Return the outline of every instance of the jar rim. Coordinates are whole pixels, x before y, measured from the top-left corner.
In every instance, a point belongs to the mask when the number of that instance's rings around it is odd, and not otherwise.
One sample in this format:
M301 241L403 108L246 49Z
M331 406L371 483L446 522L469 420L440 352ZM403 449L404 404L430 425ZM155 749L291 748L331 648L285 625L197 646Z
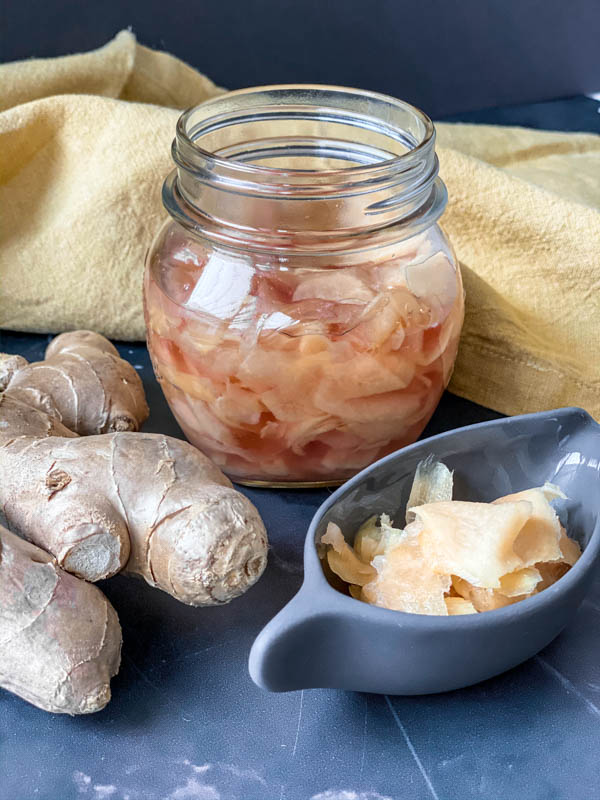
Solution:
M234 239L259 237L273 241L290 235L308 238L346 239L350 235L373 233L399 225L425 226L433 224L443 212L446 201L445 187L438 176L439 163L435 151L435 126L423 111L400 99L366 90L314 84L284 84L247 88L223 94L184 112L178 120L172 151L177 173L163 185L163 201L170 214L181 220L199 214L204 228ZM278 166L264 166L265 161Z
M331 178L338 176L356 176L366 173L374 176L381 172L403 165L429 147L435 138L435 127L430 117L419 108L405 101L383 93L339 85L289 83L291 84L273 84L249 87L227 92L185 110L180 116L177 122L176 131L178 145L186 145L204 159L214 165L257 176L296 176L302 178L321 176ZM234 158L220 156L198 144L196 136L191 135L189 128L193 116L201 110L207 111L226 102L259 94L270 93L299 92L309 92L323 95L327 93L350 95L360 99L367 99L386 104L390 107L412 115L423 127L423 135L419 141L402 153L366 166L362 164L334 169L314 169L280 168L245 162ZM393 127L389 123L385 126L388 130Z

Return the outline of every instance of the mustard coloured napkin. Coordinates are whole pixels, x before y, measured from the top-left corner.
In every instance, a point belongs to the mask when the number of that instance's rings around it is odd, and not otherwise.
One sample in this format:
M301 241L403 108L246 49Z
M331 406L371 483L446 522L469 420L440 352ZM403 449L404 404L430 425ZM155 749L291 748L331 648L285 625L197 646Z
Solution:
M141 47L126 30L103 48L86 54L0 65L0 328L51 333L77 327L92 328L114 338L144 339L141 285L145 252L165 216L160 199L161 183L171 168L170 147L180 108L195 105L223 91L190 67L169 55ZM600 136L541 132L518 128L440 123L437 127L442 178L448 187L449 205L442 220L461 262L467 297L466 319L451 391L504 413L519 413L575 404L600 417Z

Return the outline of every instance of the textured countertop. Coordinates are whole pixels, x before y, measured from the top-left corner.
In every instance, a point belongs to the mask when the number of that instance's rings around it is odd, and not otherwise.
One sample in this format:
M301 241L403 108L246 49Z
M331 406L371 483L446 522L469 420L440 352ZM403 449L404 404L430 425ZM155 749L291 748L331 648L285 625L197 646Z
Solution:
M308 522L328 492L244 490L263 514L271 542L268 571L245 596L222 608L191 609L136 579L119 576L101 585L121 617L124 640L121 672L112 682L113 698L106 710L88 717L70 718L45 713L0 690L0 800L347 800L598 800L600 789L600 582L596 585L569 628L536 658L501 676L471 688L443 695L408 698L314 690L278 695L264 693L249 680L246 658L255 635L298 589L302 579L302 549ZM592 100L575 99L462 117L469 120L570 128L579 117L579 129L600 130L600 117ZM119 347L144 378L152 416L144 429L181 435L165 404L142 345ZM446 394L429 426L428 434L498 416L492 412ZM49 337L0 333L0 350L39 360Z

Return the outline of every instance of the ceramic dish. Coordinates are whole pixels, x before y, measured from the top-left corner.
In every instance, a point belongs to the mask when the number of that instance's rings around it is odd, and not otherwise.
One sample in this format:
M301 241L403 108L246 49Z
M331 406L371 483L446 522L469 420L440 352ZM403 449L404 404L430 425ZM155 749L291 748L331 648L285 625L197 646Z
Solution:
M597 573L600 560L600 426L582 409L568 408L482 423L434 436L391 454L356 475L328 498L316 513L309 528L304 551L305 578L300 591L259 634L252 648L249 663L250 674L257 685L274 692L323 687L379 693L412 695L446 691L470 685L500 673L528 659L552 641L571 620ZM371 515L386 512L401 523L417 462L431 452L454 471L454 496L459 499L487 501L549 481L559 485L570 499L557 508L570 536L578 540L584 551L580 559L562 579L542 592L508 607L478 614L448 617L408 614L368 605L334 589L326 580L315 546L331 520L338 524L350 540L361 523Z

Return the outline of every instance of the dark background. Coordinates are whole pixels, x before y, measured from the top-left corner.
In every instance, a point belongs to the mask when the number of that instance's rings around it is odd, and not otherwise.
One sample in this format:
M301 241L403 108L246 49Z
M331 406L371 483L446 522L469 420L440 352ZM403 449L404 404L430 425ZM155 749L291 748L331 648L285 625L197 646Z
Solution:
M471 110L558 98L600 90L600 0L167 0L0 0L0 60L7 61L32 57L47 57L96 48L112 38L118 30L131 26L141 43L172 52L228 88L283 82L314 82L347 85L390 93L415 103L435 118Z

